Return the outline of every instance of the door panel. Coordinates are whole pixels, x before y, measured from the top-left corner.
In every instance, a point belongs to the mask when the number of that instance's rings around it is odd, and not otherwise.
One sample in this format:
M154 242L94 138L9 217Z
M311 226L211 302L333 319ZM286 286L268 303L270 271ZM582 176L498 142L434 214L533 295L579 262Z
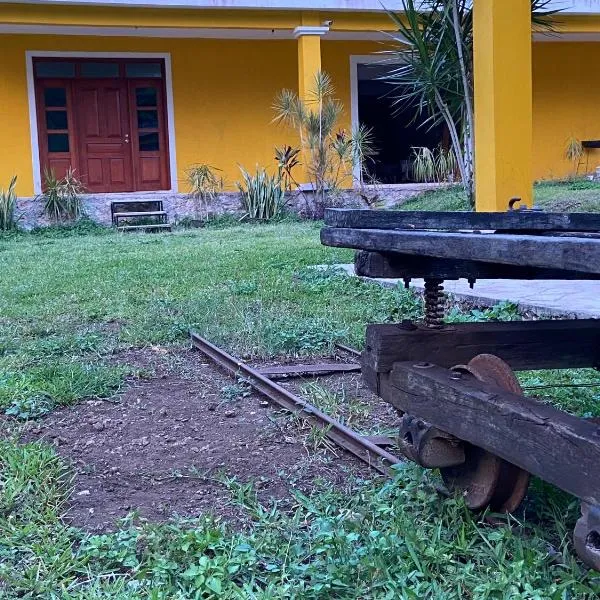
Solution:
M134 160L134 173L136 189L145 191L158 190L166 190L170 187L168 163L168 155L167 126L165 114L163 83L161 79L149 79L147 80L133 80L129 82L130 93L132 140L132 148Z
M71 90L71 82L67 80L47 79L38 84L36 88L36 98L40 159L42 182L46 172L53 172L55 177L62 178L70 167L76 167L77 160L74 130L73 106Z
M133 179L133 165L130 140L127 82L115 80L79 80L74 83L78 100L77 108L81 177L89 192L125 192L134 190Z

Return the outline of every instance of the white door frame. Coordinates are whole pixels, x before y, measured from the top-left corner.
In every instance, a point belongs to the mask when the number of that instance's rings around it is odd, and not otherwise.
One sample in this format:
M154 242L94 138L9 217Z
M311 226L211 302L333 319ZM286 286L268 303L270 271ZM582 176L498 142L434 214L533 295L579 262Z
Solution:
M176 151L174 101L173 95L171 53L121 52L97 52L39 51L27 50L26 55L26 69L32 158L34 194L42 193L41 168L39 146L35 83L33 64L33 59L37 57L78 58L123 58L128 59L145 58L164 59L167 117L167 132L169 147L169 169L171 186L170 190L157 190L159 191L176 193L178 189Z

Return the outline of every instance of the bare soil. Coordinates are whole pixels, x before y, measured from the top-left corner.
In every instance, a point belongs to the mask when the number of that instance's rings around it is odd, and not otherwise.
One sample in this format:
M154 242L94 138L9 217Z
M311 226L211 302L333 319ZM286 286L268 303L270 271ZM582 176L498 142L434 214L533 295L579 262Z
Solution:
M162 522L174 516L189 518L211 513L243 526L246 517L239 505L231 501L232 496L224 482L228 477L243 482L254 481L260 502L279 501L283 508L293 505L292 489L309 493L325 486L345 489L354 479L368 474L366 466L344 451L311 441L308 430L288 415L274 409L261 396L242 387L240 392L230 387L237 383L197 352L154 348L119 354L114 362L136 366L142 375L131 380L121 394L111 401L91 400L53 412L48 418L27 425L24 436L26 440L43 439L56 445L58 453L72 465L74 489L65 518L72 524L93 532L112 530L118 521L134 511L142 518ZM387 420L391 416L376 398L371 397L378 420ZM332 381L338 388L343 377L359 380L354 376L333 376ZM300 381L291 380L285 385L299 391ZM330 378L318 378L319 385Z

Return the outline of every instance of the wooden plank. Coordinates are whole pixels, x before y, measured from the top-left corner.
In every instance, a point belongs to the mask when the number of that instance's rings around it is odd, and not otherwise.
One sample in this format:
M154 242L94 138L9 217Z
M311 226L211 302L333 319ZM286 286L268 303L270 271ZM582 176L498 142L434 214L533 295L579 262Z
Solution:
M527 370L565 368L584 368L600 366L600 319L561 320L476 323L456 323L439 330L429 329L423 326L416 326L410 323L398 325L387 324L367 326L365 346L361 361L364 367L379 373L391 371L394 363L399 361L430 362L446 368L466 363L479 353L490 353L499 356L515 370Z
M361 366L356 363L341 363L322 363L310 365L280 365L260 367L259 372L263 375L267 376L288 375L310 375L327 374L339 372L345 373L350 372L356 372L361 370Z
M404 254L463 260L471 260L510 265L568 270L585 273L600 273L600 240L576 238L556 238L526 235L462 233L372 230L364 229L323 228L321 232L321 241L324 245L382 252L392 252Z
M600 504L600 428L595 424L564 413L549 405L466 378L459 380L450 379L450 371L436 366L425 369L415 368L412 363L397 363L382 389L383 398L402 410L425 420L444 431L491 452L531 473L592 504Z
M432 277L448 280L461 279L518 279L522 280L553 279L563 280L568 279L587 279L596 280L600 279L600 274L537 268L514 265L506 265L465 260L458 260L399 254L371 252L363 249L356 252L354 265L356 274L360 276L376 278L419 278Z
M132 225L118 226L117 229L119 231L136 230L145 229L166 229L171 230L171 224L148 224L146 225Z
M326 209L325 214L325 222L327 226L343 228L378 229L407 229L411 230L430 229L459 230L543 230L588 231L595 232L600 231L600 213L548 213L540 211L479 212L398 211L354 209Z
M115 212L113 216L116 218L136 217L157 216L163 216L167 214L166 211L140 211L138 212Z

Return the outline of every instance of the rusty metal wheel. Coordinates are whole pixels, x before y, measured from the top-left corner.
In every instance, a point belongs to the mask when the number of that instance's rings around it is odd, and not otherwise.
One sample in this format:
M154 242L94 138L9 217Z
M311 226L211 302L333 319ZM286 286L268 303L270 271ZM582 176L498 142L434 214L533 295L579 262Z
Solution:
M529 473L491 453L470 444L465 444L465 462L457 466L440 469L443 480L450 489L462 492L467 506L475 511L489 507L496 512L514 512L521 503L526 494L530 477ZM522 394L522 389L510 366L498 357L490 354L482 354L475 357L466 365L459 365L453 369L467 374L484 383L490 384L514 393Z

